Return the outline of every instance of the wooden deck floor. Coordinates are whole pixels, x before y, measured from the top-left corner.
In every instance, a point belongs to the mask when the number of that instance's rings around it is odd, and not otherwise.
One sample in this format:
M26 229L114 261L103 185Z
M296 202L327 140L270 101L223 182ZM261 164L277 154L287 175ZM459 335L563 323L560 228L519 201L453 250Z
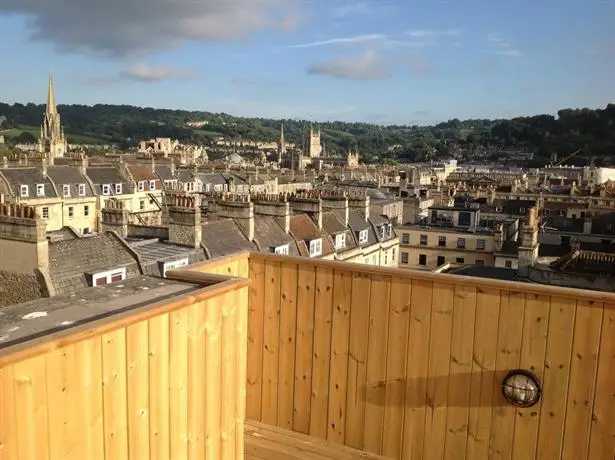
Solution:
M245 427L245 460L378 460L384 460L384 457L370 454L301 434L296 433L247 420Z

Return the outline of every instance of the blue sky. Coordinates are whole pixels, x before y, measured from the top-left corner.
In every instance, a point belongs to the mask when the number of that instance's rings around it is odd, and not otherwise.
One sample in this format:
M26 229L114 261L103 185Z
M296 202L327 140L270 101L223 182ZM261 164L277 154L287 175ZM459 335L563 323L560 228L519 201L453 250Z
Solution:
M426 124L454 118L491 118L554 112L565 107L602 107L615 100L613 80L615 66L615 0L520 0L501 2L482 0L330 1L256 0L0 0L0 53L4 61L0 73L0 100L7 102L44 102L47 71L54 72L58 102L86 104L104 103L229 112L236 115L323 120L333 119L408 124Z

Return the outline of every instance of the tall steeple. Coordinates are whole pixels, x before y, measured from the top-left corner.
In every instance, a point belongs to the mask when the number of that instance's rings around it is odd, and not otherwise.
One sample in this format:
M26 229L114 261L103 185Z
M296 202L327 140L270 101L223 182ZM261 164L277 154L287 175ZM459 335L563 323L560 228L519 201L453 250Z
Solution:
M68 149L68 145L65 137L60 115L57 110L55 93L52 74L50 72L48 82L48 92L46 109L43 115L43 122L41 128L41 137L39 140L39 152L47 154L50 162L55 158L64 156Z
M47 114L57 114L57 108L56 104L54 87L52 75L50 71L49 75L48 92L46 111Z
M278 152L278 164L281 164L283 160L283 157L286 153L286 146L284 134L284 124L282 121L281 125L280 138Z

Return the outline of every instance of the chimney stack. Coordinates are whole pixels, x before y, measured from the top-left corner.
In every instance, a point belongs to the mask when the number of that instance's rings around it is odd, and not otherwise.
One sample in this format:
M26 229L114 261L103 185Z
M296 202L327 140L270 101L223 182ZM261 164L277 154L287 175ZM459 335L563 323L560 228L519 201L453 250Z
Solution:
M41 160L41 169L42 175L46 177L48 172L48 166L47 159L43 157Z
M366 194L360 193L362 194L350 195L348 198L349 208L356 210L367 223L370 216L370 197Z
M0 255L0 270L19 273L32 274L34 270L49 267L48 245L46 234L46 223L35 212L34 207L15 204L4 204L0 205Z
M298 193L293 195L289 199L293 212L298 213L306 213L316 224L319 230L322 230L322 201L320 197L320 192L316 190L310 190L310 191Z
M519 275L525 277L529 276L530 269L534 264L538 257L539 241L539 224L537 216L537 207L532 207L528 209L526 220L526 224L523 226L521 234L521 243L518 249L518 258L519 262L518 271Z
M253 197L254 209L254 213L257 215L278 217L283 219L284 229L287 234L290 232L290 228L291 208L286 194L281 194L277 195L273 194L257 194Z
M175 244L195 248L199 247L202 239L202 228L200 204L198 195L192 197L183 195L168 195L169 242Z
M101 232L115 231L120 237L125 238L128 236L128 229L129 213L125 206L124 202L113 198L105 200L104 205L101 211Z
M3 158L3 168L8 168L8 159L5 155Z
M322 202L322 208L325 210L332 210L341 220L345 226L348 226L349 214L349 200L344 191L334 191L332 192L322 192L321 196Z
M81 162L80 166L81 174L86 175L87 173L87 169L89 165L89 161L87 156L84 154L82 154L81 157Z
M228 194L216 202L217 206L217 212L220 217L231 218L235 220L237 224L241 227L246 234L251 243L254 239L254 205L250 200L250 195L236 195Z

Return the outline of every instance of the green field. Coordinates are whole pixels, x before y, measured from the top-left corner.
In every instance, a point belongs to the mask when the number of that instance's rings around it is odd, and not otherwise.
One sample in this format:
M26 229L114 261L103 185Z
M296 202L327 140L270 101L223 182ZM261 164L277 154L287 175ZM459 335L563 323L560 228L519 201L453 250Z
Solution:
M66 131L65 134L69 143L82 144L103 144L111 142L107 136L86 133L80 134L71 133L70 131ZM0 136L5 136L6 139L17 137L25 132L29 133L38 139L40 135L40 127L21 125L17 126L19 127L0 131Z

